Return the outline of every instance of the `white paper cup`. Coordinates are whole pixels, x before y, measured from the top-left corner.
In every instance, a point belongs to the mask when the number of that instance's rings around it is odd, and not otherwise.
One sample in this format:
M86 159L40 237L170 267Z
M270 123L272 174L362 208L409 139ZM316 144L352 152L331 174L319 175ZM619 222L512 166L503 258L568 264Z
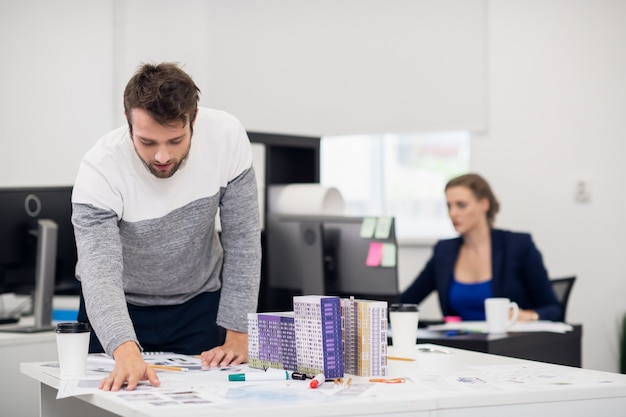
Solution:
M498 334L506 333L509 328L517 321L519 310L517 303L511 301L507 298L489 298L484 301L486 319L489 333Z
M413 357L417 340L417 333L419 318L419 309L417 304L392 304L389 308L389 316L392 338L393 354L396 356Z
M59 323L55 328L60 370L61 377L82 376L86 374L86 366L89 348L90 332L90 327L88 323L72 322L67 323Z

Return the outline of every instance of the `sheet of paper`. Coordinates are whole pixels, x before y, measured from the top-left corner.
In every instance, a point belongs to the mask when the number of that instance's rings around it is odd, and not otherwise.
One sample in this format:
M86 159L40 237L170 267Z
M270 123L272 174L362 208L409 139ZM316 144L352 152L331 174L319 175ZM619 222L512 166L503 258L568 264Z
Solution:
M91 377L69 378L61 379L56 398L58 399L93 393L99 391L99 385L102 379L102 376L98 377Z
M522 322L516 322L507 330L510 332L546 332L565 333L573 330L573 326L566 323L547 321L527 321ZM480 333L488 333L487 323L484 321L462 321L460 322L453 322L428 326L427 329L433 331L444 331L457 330Z
M147 352L143 354L145 360L148 364L170 366L185 368L189 370L198 370L202 369L200 358L195 356L179 354L168 352ZM87 362L87 366L88 370L105 372L103 371L111 371L115 364L114 360L109 355L103 354L89 354Z
M175 390L186 389L190 386L198 387L217 379L224 379L224 375L241 371L242 366L229 365L224 367L203 368L200 370L193 369L185 372L181 371L165 371L157 370L158 375L162 385L158 387L152 387L148 381L140 381L137 388L137 392L148 390L152 391L157 390L171 391ZM56 399L87 394L91 394L99 391L99 385L102 378L108 374L109 370L101 370L112 365L104 365L91 365L93 367L98 366L97 370L90 369L90 364L88 367L87 375L79 377L63 378L62 377ZM100 364L105 363L106 359L103 355L95 354L97 355L89 355L96 357ZM121 390L122 393L127 391Z
M195 356L168 352L149 352L143 354L144 359L148 364L163 365L182 367L188 367L191 369L197 369L196 367L202 364L202 362L199 356ZM88 354L87 364L97 366L114 365L115 363L112 357L103 353L96 354ZM219 368L222 369L229 368L230 366Z
M248 408L251 415L259 405L280 405L297 401L313 406L321 401L325 402L344 401L363 394L368 390L379 388L372 384L361 384L357 383L336 385L328 381L313 391L309 386L309 381L288 380L284 381L262 381L228 382L227 374L235 372L261 372L257 369L251 369L244 364L231 370L207 373L200 371L158 373L162 385L153 388L147 381L141 381L134 391L121 390L104 394L113 396L119 401L124 401L127 405L148 415L151 408L175 407L179 410L199 404L217 405L221 410L231 408ZM102 377L92 372L84 377L61 380L57 398L62 398L99 392L99 384Z

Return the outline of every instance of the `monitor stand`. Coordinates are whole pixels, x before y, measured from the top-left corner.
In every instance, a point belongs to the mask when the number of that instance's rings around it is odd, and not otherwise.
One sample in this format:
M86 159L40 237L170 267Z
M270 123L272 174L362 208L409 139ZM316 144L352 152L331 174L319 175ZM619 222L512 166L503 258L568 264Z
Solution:
M52 303L54 291L57 245L58 226L54 221L47 219L40 219L38 222L38 229L30 232L37 236L37 253L35 274L35 288L33 298L34 325L28 326L19 325L15 326L1 326L0 332L31 333L53 330L52 319Z
M325 295L324 267L323 240L323 228L321 222L300 222L300 239L297 243L299 246L299 251L302 255L301 260L302 264L301 275L301 287L303 295Z

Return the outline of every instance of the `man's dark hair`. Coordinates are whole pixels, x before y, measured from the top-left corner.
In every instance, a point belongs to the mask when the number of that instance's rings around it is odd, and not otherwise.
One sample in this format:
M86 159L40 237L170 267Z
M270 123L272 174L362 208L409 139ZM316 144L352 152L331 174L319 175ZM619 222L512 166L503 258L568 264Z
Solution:
M183 125L190 124L195 116L198 104L200 90L189 75L176 64L167 62L158 64L142 64L137 71L129 81L124 92L124 108L132 134L131 109L141 109L145 111L156 121L163 126L178 120L182 121Z

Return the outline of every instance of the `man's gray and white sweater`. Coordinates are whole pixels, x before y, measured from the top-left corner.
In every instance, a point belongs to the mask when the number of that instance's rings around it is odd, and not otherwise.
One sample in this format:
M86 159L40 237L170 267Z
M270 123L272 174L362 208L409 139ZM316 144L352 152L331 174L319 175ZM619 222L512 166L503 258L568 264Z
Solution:
M82 160L74 186L72 198L73 210L72 216L78 253L77 276L81 283L87 312L91 323L106 352L110 354L123 342L132 340L138 343L125 303L141 306L180 304L203 292L222 289L217 321L220 326L240 332L247 332L247 313L256 311L260 277L261 250L257 187L252 162L252 151L246 132L237 119L223 111L199 108L188 157L172 177L163 180L150 173L134 150L127 126L120 127L101 138ZM218 237L215 220L219 209L222 239Z

